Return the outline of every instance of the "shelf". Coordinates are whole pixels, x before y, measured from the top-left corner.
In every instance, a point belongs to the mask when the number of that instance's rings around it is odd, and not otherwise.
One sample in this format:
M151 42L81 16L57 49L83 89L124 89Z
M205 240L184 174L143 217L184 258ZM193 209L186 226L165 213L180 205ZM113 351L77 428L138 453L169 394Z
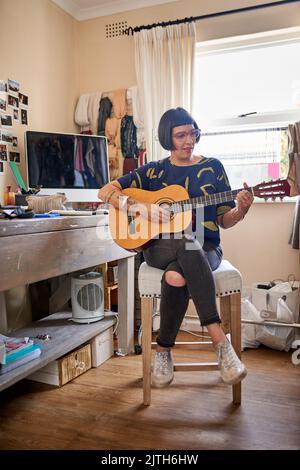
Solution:
M41 346L42 352L40 357L11 371L0 376L0 391L12 385L22 379L69 352L111 327L116 321L113 315L110 317L108 312L104 319L90 324L78 324L71 321L72 315L70 312L60 312L51 315L31 324L31 325L13 332L10 336L19 337L27 337L34 338L39 335L49 334L51 339L46 341L35 339L35 343Z

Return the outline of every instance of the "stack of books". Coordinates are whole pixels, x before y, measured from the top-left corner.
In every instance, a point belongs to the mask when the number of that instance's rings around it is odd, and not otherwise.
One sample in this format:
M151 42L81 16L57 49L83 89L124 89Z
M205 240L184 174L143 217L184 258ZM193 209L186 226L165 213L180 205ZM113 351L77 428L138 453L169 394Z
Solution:
M39 345L35 344L34 341L24 337L22 338L7 337L7 336L0 334L0 375L10 371L39 357L41 353L41 349Z

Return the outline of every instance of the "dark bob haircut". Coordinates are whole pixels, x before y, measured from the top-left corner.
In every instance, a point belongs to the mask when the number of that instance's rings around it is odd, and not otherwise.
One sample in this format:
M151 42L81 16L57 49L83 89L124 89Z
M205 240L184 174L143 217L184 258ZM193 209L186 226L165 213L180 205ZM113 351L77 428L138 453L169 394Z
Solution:
M162 147L167 150L174 150L172 135L172 129L179 126L192 124L195 129L199 129L197 123L189 113L185 109L178 107L167 110L162 116L159 123L158 130L158 135L159 141ZM199 136L195 142L199 142L201 136Z

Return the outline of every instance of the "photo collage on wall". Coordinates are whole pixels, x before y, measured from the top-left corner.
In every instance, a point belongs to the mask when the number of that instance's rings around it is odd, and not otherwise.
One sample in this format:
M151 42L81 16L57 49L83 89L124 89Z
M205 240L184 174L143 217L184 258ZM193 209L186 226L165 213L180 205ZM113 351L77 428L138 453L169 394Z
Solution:
M28 96L20 92L20 82L11 79L3 80L0 79L0 173L4 173L4 163L7 162L14 161L15 163L20 164L20 155L18 137L14 135L14 124L28 125Z

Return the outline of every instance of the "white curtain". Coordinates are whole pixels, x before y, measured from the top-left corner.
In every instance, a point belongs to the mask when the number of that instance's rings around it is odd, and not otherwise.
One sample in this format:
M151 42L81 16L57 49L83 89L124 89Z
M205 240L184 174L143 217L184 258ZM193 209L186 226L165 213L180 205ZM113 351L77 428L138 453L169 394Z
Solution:
M148 30L143 30L134 34L136 76L144 117L145 132L147 151L147 161L159 160L164 153L157 139L157 129L160 118L167 109L180 106L191 112L192 106L196 36L195 22L163 27L159 26Z

